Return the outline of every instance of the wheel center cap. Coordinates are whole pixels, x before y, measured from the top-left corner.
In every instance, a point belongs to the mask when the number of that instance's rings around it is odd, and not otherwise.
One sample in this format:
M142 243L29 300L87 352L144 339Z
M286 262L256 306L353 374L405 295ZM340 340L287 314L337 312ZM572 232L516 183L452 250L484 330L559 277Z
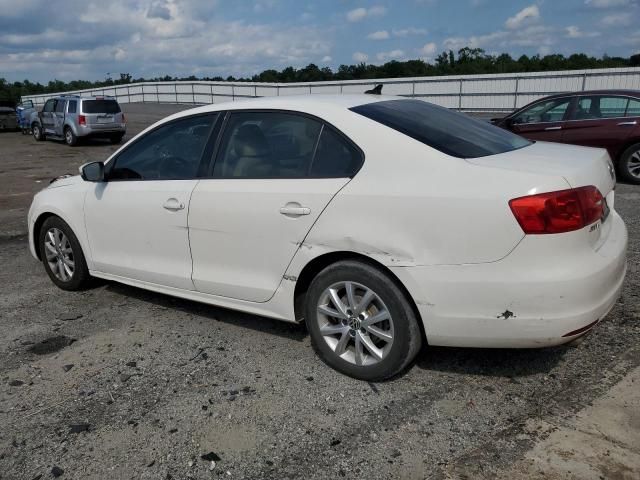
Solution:
M360 322L359 318L355 317L351 316L353 317L349 317L348 321L349 323L349 327L354 330L359 330L361 325L361 320Z

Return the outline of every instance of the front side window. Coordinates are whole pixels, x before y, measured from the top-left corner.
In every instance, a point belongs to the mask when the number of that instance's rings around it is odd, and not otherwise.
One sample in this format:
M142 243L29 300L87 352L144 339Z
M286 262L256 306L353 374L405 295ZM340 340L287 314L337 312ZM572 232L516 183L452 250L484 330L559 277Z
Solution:
M63 113L65 108L66 102L65 100L58 100L55 107L55 112L58 113Z
M199 176L203 152L218 114L208 114L180 119L161 126L147 134L120 153L112 164L107 168L107 176L109 180L154 180L193 179Z
M53 112L54 110L55 99L51 99L47 100L44 106L42 111L45 112Z
M300 115L282 112L236 112L230 114L215 164L213 175L220 178L300 178L308 175L322 125L319 121Z
M519 136L500 128L460 113L419 100L389 100L370 103L351 108L351 110L408 136L446 154L461 158L474 158L502 153L528 146L532 143Z
M618 97L590 96L579 97L576 107L571 119L576 120L602 119L624 117L628 102L628 98Z
M521 124L542 123L563 121L566 113L571 102L571 98L560 98L538 103L518 114L513 120L514 124Z
M68 113L76 113L77 111L77 101L75 100L71 100L69 101L68 102L68 110L67 108Z

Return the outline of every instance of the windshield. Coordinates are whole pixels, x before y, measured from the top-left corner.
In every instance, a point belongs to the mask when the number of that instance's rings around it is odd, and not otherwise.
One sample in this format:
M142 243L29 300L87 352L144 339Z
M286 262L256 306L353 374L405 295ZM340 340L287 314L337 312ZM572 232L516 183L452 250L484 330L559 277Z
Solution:
M502 153L522 148L531 144L528 140L486 122L419 100L391 100L366 104L351 108L350 110L385 125L446 154L461 158L474 158Z
M83 113L106 113L113 114L121 112L118 102L114 100L84 100L82 103Z

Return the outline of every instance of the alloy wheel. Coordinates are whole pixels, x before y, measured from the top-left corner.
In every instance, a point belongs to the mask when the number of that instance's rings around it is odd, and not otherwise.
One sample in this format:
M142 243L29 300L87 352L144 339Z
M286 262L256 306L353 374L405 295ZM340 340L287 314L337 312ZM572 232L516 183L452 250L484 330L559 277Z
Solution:
M350 363L360 366L366 366L378 363L384 359L389 352L393 343L394 335L394 327L393 320L389 311L380 297L371 289L359 283L346 281L334 284L327 288L320 297L317 307L317 317L320 333L327 344L335 354Z
M627 168L629 173L635 178L640 179L640 150L638 150L632 153L627 162Z
M71 280L73 276L75 268L75 264L73 250L67 237L59 228L50 228L45 235L44 245L46 250L45 254L48 265L51 271L57 279L63 282L67 282Z

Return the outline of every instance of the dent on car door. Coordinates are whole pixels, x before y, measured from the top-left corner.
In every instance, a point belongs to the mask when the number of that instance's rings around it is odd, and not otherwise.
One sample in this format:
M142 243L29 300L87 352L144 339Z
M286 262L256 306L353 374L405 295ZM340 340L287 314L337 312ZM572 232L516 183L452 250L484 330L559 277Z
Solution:
M95 184L85 198L85 223L95 270L112 275L193 291L191 277L191 260L187 224L187 214L191 194L201 175L203 152L210 138L217 114L209 114L182 118L162 125L131 144L105 167L107 181Z
M562 132L572 99L571 97L564 97L555 99L545 100L537 103L515 115L511 120L512 124L512 131L529 139L553 142L560 142L562 139Z
M617 156L618 150L632 130L628 126L628 120L624 117L630 99L626 97L607 95L589 95L587 96L579 96L569 119L566 123L563 133L563 142L579 145L604 148L608 149L613 158Z
M361 165L362 157L360 150L333 128L314 118L287 112L236 112L229 115L210 179L202 179L193 192L189 214L190 241L193 260L193 280L197 291L255 302L265 302L271 298L280 284L287 267L315 221L330 201Z

